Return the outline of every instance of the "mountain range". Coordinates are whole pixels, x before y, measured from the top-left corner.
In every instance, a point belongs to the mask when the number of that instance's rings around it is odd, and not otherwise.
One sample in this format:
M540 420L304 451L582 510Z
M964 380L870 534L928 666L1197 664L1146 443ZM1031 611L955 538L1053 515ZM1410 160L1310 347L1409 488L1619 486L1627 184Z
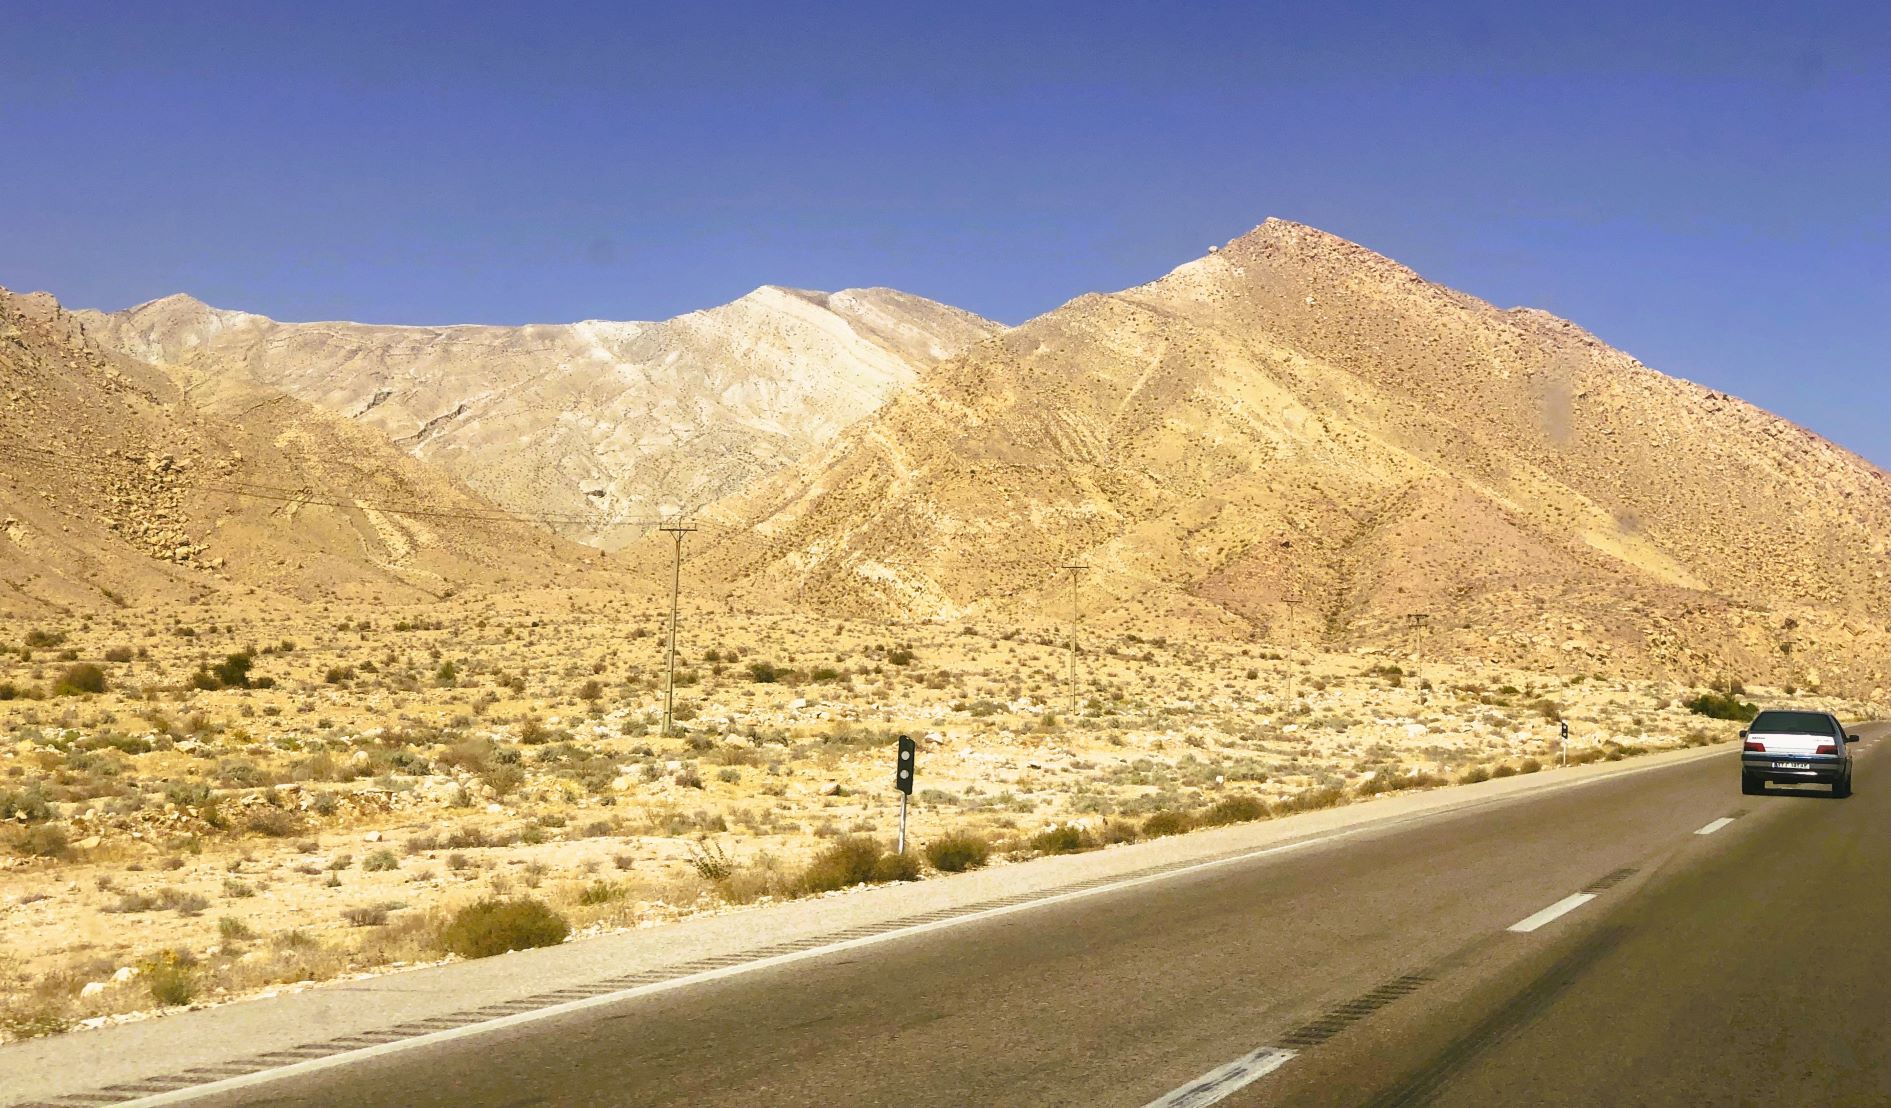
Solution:
M1120 631L1191 632L1348 647L1386 643L1551 667L1670 674L1767 674L1784 682L1883 681L1883 614L1891 608L1891 477L1851 453L1736 398L1657 373L1570 323L1533 309L1503 309L1441 286L1367 249L1303 225L1273 220L1148 284L1110 295L1085 295L946 361L825 449L714 509L725 532L702 569L750 604L787 597L862 616L975 619L1068 613L1072 572L1092 624Z
M7 442L73 453L145 497L93 524L44 501L52 472L0 453L0 493L13 526L73 554L148 561L155 578L200 580L204 557L225 559L212 575L304 590L398 579L409 588L577 579L604 547L613 572L646 582L666 572L667 542L645 533L656 518L696 519L690 588L751 609L791 606L856 617L1045 623L1069 618L1073 595L1089 628L1482 658L1567 672L1606 671L1699 680L1732 675L1810 686L1883 687L1891 590L1891 476L1836 445L1729 395L1660 374L1570 323L1535 309L1499 307L1431 282L1368 249L1301 224L1272 220L1147 284L1110 294L1087 294L1013 328L891 289L821 293L766 286L730 304L656 323L425 327L280 322L175 296L116 313L64 312L45 297L6 297L0 359L12 397L0 415ZM456 506L451 528L347 506L284 510L225 496L226 517L190 514L213 490L163 492L166 454L190 469L292 487ZM56 413L96 396L94 424L67 428ZM242 532L254 555L222 554L217 535Z

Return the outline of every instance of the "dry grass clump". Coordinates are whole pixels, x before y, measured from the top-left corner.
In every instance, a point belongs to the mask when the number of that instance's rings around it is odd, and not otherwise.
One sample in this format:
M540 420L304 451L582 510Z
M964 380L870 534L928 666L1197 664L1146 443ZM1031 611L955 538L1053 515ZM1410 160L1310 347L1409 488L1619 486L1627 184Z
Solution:
M50 1002L26 1000L16 1000L0 1007L0 1029L11 1039L21 1040L63 1033L73 1027L73 1018L64 1010L66 1005L57 1001Z
M623 900L627 894L625 887L613 882L598 880L589 883L580 888L575 898L577 904L587 907L596 907L610 904Z

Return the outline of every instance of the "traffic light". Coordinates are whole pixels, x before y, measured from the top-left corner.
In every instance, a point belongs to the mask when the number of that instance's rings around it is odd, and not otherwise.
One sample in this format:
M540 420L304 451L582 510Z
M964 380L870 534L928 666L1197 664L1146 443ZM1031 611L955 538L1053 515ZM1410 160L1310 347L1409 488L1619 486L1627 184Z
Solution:
M896 775L896 789L909 796L913 793L917 746L915 741L907 736L901 736L898 740L898 761Z

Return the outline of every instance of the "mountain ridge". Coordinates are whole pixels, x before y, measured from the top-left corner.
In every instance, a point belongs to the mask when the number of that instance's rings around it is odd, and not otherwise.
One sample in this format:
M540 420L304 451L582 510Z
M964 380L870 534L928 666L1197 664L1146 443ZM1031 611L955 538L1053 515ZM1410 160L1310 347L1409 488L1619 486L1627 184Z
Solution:
M925 366L997 331L997 325L956 309L883 287L829 293L764 284L735 301L660 321L582 321L564 324L381 325L334 321L283 323L252 313L215 308L178 293L115 313L77 313L89 334L132 357L175 368L200 386L234 375L364 423L416 456L435 463L494 503L513 512L588 519L562 533L609 549L642 533L651 523L723 497L819 445L880 405Z

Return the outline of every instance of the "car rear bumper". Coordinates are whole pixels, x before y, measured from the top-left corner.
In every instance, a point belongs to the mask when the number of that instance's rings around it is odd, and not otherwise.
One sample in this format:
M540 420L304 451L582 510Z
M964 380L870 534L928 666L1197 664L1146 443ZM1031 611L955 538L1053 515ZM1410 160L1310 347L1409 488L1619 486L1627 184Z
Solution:
M1742 775L1753 780L1762 780L1775 783L1836 783L1845 777L1850 768L1843 759L1799 758L1763 755L1759 756L1742 756Z

